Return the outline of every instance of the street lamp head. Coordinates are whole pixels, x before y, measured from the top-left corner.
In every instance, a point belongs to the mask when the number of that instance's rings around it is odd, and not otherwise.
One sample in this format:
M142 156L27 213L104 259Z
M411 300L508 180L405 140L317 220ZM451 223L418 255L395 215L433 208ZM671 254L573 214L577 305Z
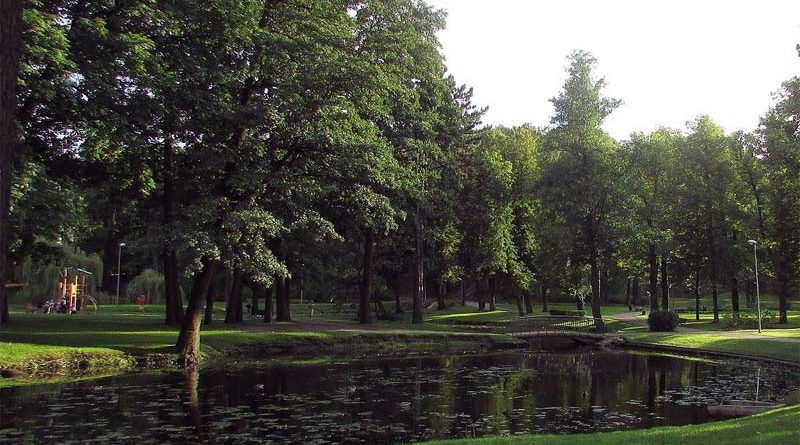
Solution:
M757 243L757 241L752 239L747 241L748 243L748 244L752 245L756 245Z
M119 242L119 247L122 247L126 246L126 243L122 242L120 244Z

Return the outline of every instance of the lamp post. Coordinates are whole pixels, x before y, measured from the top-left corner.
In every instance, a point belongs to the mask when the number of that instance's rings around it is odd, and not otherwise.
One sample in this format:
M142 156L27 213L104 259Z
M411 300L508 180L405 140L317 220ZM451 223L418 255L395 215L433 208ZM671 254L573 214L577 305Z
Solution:
M758 275L758 266L757 245L757 241L752 239L747 242L752 245L754 250L755 272L756 287L757 299L757 310L758 328L758 332L761 333L762 329L761 321L760 300L760 293Z
M124 242L118 244L118 256L117 273L116 292L115 305L119 304L120 287L121 265L121 253L122 247L127 246Z

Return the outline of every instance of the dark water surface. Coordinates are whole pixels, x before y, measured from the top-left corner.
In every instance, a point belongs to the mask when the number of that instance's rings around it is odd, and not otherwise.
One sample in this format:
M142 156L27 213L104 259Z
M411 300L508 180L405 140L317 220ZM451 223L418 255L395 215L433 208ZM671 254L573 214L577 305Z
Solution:
M565 433L627 429L708 422L706 406L732 399L780 400L800 386L800 371L756 364L714 363L653 354L588 350L564 353L515 353L473 356L355 361L294 365L262 363L243 367L204 369L201 373L139 374L76 383L1 389L0 394L0 443L118 444L197 443L252 444L387 444L427 439L544 432Z

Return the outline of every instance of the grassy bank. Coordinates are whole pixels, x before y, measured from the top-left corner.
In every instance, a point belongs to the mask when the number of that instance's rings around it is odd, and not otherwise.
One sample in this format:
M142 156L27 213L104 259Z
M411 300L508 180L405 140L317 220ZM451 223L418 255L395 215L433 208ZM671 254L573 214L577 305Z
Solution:
M571 435L527 435L512 437L491 437L475 439L423 442L424 445L608 445L626 444L649 445L673 445L715 443L730 445L741 444L755 445L794 444L800 443L800 429L797 422L800 417L800 406L793 406L750 417L721 422L673 427L663 427L644 430Z
M28 382L31 378L100 375L138 368L160 368L170 366L176 359L171 349L177 339L178 329L162 325L163 307L147 306L143 312L131 305L101 307L98 313L84 313L72 315L12 313L13 323L0 328L0 369L13 369L15 379L0 379L0 385ZM287 356L298 357L312 357L321 355L376 356L385 355L476 352L521 346L519 342L507 336L476 332L461 332L458 328L429 322L413 325L403 320L389 323L377 323L366 328L351 320L351 316L320 305L313 320L309 320L303 306L297 305L294 315L298 323L266 323L254 317L235 327L218 322L204 327L201 337L201 351L207 358L234 357L253 359Z
M392 322L381 322L365 327L355 322L351 308L320 304L316 305L313 320L308 317L307 305L295 304L293 308L294 323L265 323L257 318L252 318L239 325L228 325L218 322L203 327L201 350L207 358L230 357L253 359L277 357L313 357L323 355L337 355L416 354L474 352L520 346L514 339L473 329L468 325L500 325L517 315L515 305L498 305L498 311L478 312L472 307L452 307L442 311L426 311L425 324L410 324L408 312ZM12 315L13 323L0 327L0 369L12 368L27 376L81 376L123 371L141 367L158 368L169 366L174 359L171 348L176 341L178 329L163 325L163 306L147 306L143 311L134 305L100 306L99 311L71 315L49 314L27 314L17 310ZM608 319L607 323L613 331L621 331L632 340L657 345L682 347L797 361L800 356L800 344L734 339L713 333L695 334L663 334L646 332L643 328ZM604 307L604 316L627 311L627 306ZM558 303L550 305L557 309L571 309L572 305ZM223 319L222 307L218 309L214 319ZM0 379L0 384L8 384L10 379Z
M660 346L668 346L693 349L716 352L769 358L791 362L800 363L800 342L791 343L774 341L767 339L740 339L713 333L654 333L643 331L630 331L624 331L624 335L628 340Z

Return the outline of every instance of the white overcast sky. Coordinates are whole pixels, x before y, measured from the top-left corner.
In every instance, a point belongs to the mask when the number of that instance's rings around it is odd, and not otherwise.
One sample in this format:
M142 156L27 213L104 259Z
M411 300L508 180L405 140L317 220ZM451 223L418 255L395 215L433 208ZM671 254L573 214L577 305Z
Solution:
M491 108L483 120L488 124L516 125L528 122L538 126L548 125L552 110L549 99L558 93L565 79L566 56L576 49L589 50L598 60L596 72L607 80L606 94L623 100L623 106L610 116L603 127L616 138L626 139L632 131L650 131L661 125L684 129L686 122L701 114L708 114L728 131L756 129L760 117L773 102L772 95L784 80L800 75L800 60L794 47L800 40L800 0L720 1L702 0L640 1L632 0L427 0L429 4L448 11L447 28L439 34L449 70L459 81L475 88L474 103Z

